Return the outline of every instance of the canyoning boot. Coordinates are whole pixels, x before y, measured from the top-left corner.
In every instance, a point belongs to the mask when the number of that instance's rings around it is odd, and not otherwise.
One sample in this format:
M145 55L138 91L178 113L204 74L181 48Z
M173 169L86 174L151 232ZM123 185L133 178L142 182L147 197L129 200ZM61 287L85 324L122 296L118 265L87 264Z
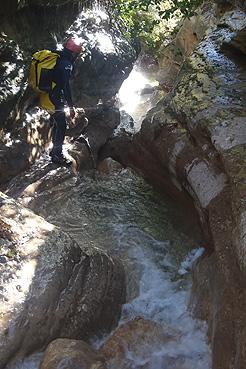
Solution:
M70 166L72 164L72 160L71 160L63 155L64 154L56 155L53 153L52 152L51 158L52 162L59 165L66 166Z

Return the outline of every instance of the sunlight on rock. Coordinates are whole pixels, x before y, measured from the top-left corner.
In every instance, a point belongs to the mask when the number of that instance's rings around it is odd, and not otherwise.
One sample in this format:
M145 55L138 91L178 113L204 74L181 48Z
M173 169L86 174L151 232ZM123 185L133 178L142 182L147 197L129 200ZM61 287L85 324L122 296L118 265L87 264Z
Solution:
M93 7L92 11L86 12L82 11L77 19L67 32L68 36L71 37L78 42L82 44L82 48L84 52L89 48L84 46L89 42L91 47L95 47L99 49L103 53L115 53L115 43L112 38L109 34L103 31L103 23L108 21L109 23L109 18L107 14L103 10L96 7ZM85 24L86 22L90 22L91 19L95 25L100 31L91 30L91 31L87 28ZM85 26L86 39L87 37L88 41L86 41L80 36L82 31ZM114 35L114 39L116 40L116 35Z
M146 114L149 109L153 107L154 102L157 96L154 87L159 84L157 81L153 80L149 77L141 72L137 66L134 67L128 78L124 81L119 91L118 95L120 103L120 111L124 111L132 116L136 123L135 128L137 128L142 118ZM143 93L144 89L148 90L147 93Z
M33 114L30 114L26 112L25 115L25 121L28 123L36 124L40 124L40 117L43 116L48 118L49 116L49 114L42 109L38 108L37 108L31 113Z
M3 225L9 229L9 234L7 239L3 237L2 253L5 248L13 251L10 254L10 250L6 255L9 260L7 264L2 264L0 283L2 287L3 297L0 301L1 317L8 321L10 315L24 303L27 295L33 282L39 258L40 250L46 242L48 235L55 227L38 216L36 216L26 208L22 207L14 200L9 198L1 193L1 199L3 203L1 210L1 220Z
M11 134L9 133L7 133L5 137L6 141L7 141L6 144L7 147L11 147L13 144L13 140L11 138Z
M113 43L109 35L101 33L97 33L96 36L99 44L99 48L101 52L114 52L115 48Z
M15 70L16 66L16 64L14 63L6 62L1 66L5 67L5 71L4 75L5 77L13 71Z
M9 304L11 303L12 309L14 311L16 304L24 303L26 295L28 292L34 276L37 263L37 260L28 260L21 268L21 269L16 272L16 274L5 287L5 292L8 296L8 305L4 304L2 307L2 311L8 309L5 313L9 312Z
M133 69L129 76L123 83L119 92L119 97L123 105L121 109L122 110L126 110L129 114L135 110L138 103L140 103L141 99L139 92L148 82L147 78L140 72L139 72L135 69Z
M90 42L94 42L102 53L107 53L114 52L115 50L115 48L110 36L106 34L99 32L96 33L87 35L90 41Z
M34 157L37 153L37 148L35 147L34 146L32 150L32 154Z

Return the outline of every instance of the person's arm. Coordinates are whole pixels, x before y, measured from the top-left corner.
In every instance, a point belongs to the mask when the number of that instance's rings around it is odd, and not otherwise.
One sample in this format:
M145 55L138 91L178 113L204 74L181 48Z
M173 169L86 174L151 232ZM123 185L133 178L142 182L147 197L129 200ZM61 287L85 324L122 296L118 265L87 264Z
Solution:
M70 117L73 119L75 115L72 98L70 84L70 80L72 68L72 66L70 63L66 65L64 69L64 86L63 90L65 99L69 107L70 111Z
M72 99L70 86L70 82L69 81L65 83L64 88L64 96L69 107L70 111L70 117L73 119L75 115L75 112L74 111Z

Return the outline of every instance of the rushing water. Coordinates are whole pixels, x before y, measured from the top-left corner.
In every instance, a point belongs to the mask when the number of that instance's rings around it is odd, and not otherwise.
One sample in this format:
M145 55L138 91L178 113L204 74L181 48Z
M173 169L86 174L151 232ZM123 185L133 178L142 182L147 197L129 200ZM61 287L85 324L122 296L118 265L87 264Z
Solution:
M203 252L203 240L199 229L187 211L159 192L129 169L114 171L107 175L100 172L89 172L65 180L59 169L44 173L43 182L34 198L26 198L28 206L48 220L70 234L80 245L89 249L94 248L120 259L123 263L126 271L127 285L127 301L123 307L119 326L139 316L169 328L174 332L178 332L179 338L171 340L160 348L152 347L146 358L146 346L142 345L134 354L128 350L122 364L107 363L109 369L141 369L211 369L211 354L206 335L207 327L205 322L193 319L187 309L191 285L190 271L193 263ZM155 82L151 80L135 66L129 77L124 83L119 93L121 108L133 117L135 131L140 128L142 118L160 97L157 90L144 95L140 92L147 86L154 86ZM38 353L17 364L6 369L38 369L42 353ZM102 341L91 342L98 349L109 337L104 337ZM39 162L44 169L47 161L44 156ZM32 171L40 170L37 165Z
M128 169L107 174L97 172L96 177L89 172L79 177L74 177L64 181L49 189L39 193L30 201L29 206L49 221L67 231L79 244L97 248L122 260L127 274L127 301L122 310L121 324L139 316L164 325L168 324L172 329L180 331L180 339L172 341L158 350L153 349L152 353L144 363L146 369L205 369L211 368L210 351L206 336L206 323L192 319L187 309L191 284L190 277L190 269L193 262L203 251L199 231L187 212L176 205L167 197L154 190L152 186ZM143 364L140 350L133 358L130 354L126 360L130 368L141 368ZM37 369L40 356L34 356L17 367L23 369ZM100 346L101 342L94 342L96 349ZM57 175L52 171L50 180ZM119 369L113 366L108 365L110 369Z

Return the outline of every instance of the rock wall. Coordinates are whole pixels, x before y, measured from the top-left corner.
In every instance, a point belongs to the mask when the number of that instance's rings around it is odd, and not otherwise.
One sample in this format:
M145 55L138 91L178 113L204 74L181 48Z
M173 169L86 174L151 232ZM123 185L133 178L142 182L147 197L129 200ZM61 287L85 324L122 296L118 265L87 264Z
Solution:
M224 6L230 4L240 8L241 9L245 11L246 11L246 5L245 0L228 0L228 3L227 1L217 0L216 1L219 5Z
M245 257L245 153L246 142L245 119L246 93L245 41L246 17L242 10L236 9L225 12L198 45L195 50L183 63L172 90L149 112L143 121L141 131L134 136L125 137L128 146L128 153L119 145L111 143L108 154L115 158L120 157L123 164L139 169L149 177L163 184L163 188L175 196L184 199L186 206L193 204L198 214L207 239L206 253L197 265L194 271L195 280L191 302L191 308L196 316L207 319L210 325L209 330L213 354L213 369L246 368L245 348L246 312Z
M32 164L49 145L51 138L51 131L49 127L49 115L43 110L38 109L39 97L27 84L29 68L32 54L39 49L50 48L55 49L58 41L73 37L80 37L83 41L83 53L74 66L71 84L74 104L80 111L84 108L89 124L86 130L93 147L93 156L97 162L97 152L105 143L120 122L119 110L115 106L115 95L123 81L131 71L132 65L137 56L136 51L119 33L114 26L110 26L110 20L106 15L91 11L89 16L83 12L74 23L72 23L78 11L77 7L71 9L61 7L72 6L67 2L62 2L61 6L56 10L50 5L45 8L32 8L33 4L23 3L23 7L19 7L1 24L0 28L4 33L0 41L0 158L0 184L4 185L13 177ZM88 149L77 143L74 152L78 168L93 167L92 161L88 154ZM67 134L77 136L83 131L83 119L75 122L80 131L71 129ZM44 32L35 33L37 29L36 24L43 24ZM67 13L65 18L63 12ZM87 156L83 155L87 151Z
M12 123L23 108L21 101L26 101L30 96L30 90L28 97L26 94L27 81L30 62L32 54L38 50L46 48L55 49L57 41L63 41L66 31L76 18L78 14L82 9L82 3L78 1L30 1L22 1L13 0L1 3L0 14L0 95L0 129Z
M24 50L30 50L33 46L35 47L43 41L52 40L52 33L58 35L65 31L83 8L84 2L77 0L55 0L51 1L43 0L26 0L22 1L14 0L3 2L0 11L0 30L21 45ZM35 27L38 23L41 27Z
M31 354L36 350L42 351L52 340L58 338L82 339L87 341L94 335L101 336L117 325L121 312L121 306L125 301L125 275L123 266L119 261L111 258L105 254L95 251L84 251L71 237L29 210L16 201L0 193L0 206L1 210L0 219L1 259L5 249L8 254L7 261L1 260L1 273L0 282L1 286L0 349L0 368L4 369L9 361L15 361ZM8 250L12 252L11 257Z
M203 18L204 29L197 25L196 36L189 26L185 26L191 36L189 44L179 33L176 52L182 45L184 57L176 61L177 68L172 75L167 67L170 59L167 53L168 64L160 65L165 72L170 74L171 78L167 80L167 76L159 75L161 83L172 85L172 89L147 115L138 134L121 137L116 146L111 139L110 146L101 156L111 156L127 166L139 169L148 176L162 184L169 193L181 199L198 214L207 239L206 252L194 269L194 283L190 306L195 315L209 322L209 331L213 354L213 369L243 369L246 365L246 342L245 338L246 326L246 300L245 279L246 267L245 244L245 175L246 171L245 151L246 143L245 120L246 113L245 106L246 99L245 40L246 28L244 8L244 1L240 1L241 10L231 8L223 14L217 12L210 14L215 5L210 4L208 10L209 18ZM123 66L126 75L135 56L130 53L127 60L121 58L121 62L113 67L115 59L102 59L103 54L97 50L98 59L94 58L95 53L88 54L85 59L88 69L83 70L81 60L80 70L84 77L82 81L74 78L75 96L76 103L86 108L92 123L88 128L96 143L98 137L95 133L98 127L105 128L102 140L96 150L104 145L119 121L112 108L111 101L123 78L120 72ZM10 96L13 100L8 108L1 109L2 126L7 120L14 126L23 122L21 114L25 101L33 102L35 97L23 88L26 81L26 72L19 74L20 67L10 69L11 65L15 65L17 60L24 66L27 53L18 59L16 53L19 48L18 43L5 35L0 45L2 52L1 57L4 79L16 78L19 89L12 91L5 87L9 95L0 101L4 105ZM90 85L94 72L99 72L96 77L106 73L109 77L106 81L101 77L99 85ZM113 88L113 93L104 97L103 85ZM11 141L5 136L1 142L5 148ZM29 164L24 161L28 155L24 152L23 157L24 163L19 170ZM16 38L17 28L8 32ZM19 138L17 129L14 144L15 148ZM213 22L217 23L209 31L205 31ZM42 147L43 143L36 143L35 147ZM7 356L12 355L8 345ZM20 3L15 2L10 3L15 7ZM103 124L110 119L110 126ZM194 46L196 50L188 57ZM8 21L4 29L9 30ZM35 347L43 344L42 339ZM26 16L20 19L26 23ZM85 91L91 91L89 98ZM20 339L16 347L20 349ZM198 35L202 28L205 32ZM7 330L7 336L13 331ZM33 347L25 344L32 351ZM25 12L24 7L18 10ZM2 158L7 159L6 153Z
M196 47L203 38L209 28L215 24L218 19L217 10L217 5L212 2L205 2L197 11L198 16L192 17L189 19L185 19L176 36L171 42L162 44L158 52L158 59L159 71L155 77L159 81L160 85L169 86L169 87L173 86L180 68L184 61Z
M27 86L28 72L32 53L42 48L55 48L57 42L77 35L82 38L85 51L80 59L77 59L72 80L72 88L75 107L77 107L75 119L67 131L74 162L67 174L72 177L78 169L92 169L97 161L97 152L105 143L119 123L119 111L114 106L114 96L120 85L130 72L132 64L136 57L136 51L123 39L115 41L111 33L104 34L103 25L109 30L109 20L104 17L95 19L98 15L91 12L91 18L82 14L75 24L71 24L79 9L75 1L71 12L71 2L60 1L60 7L52 6L50 0L46 8L40 7L48 1L24 2L11 2L13 10L6 5L2 19L2 9L0 13L2 37L0 39L0 159L0 184L2 189L14 177L30 166L47 148L50 142L51 132L49 125L49 115L38 107L38 95ZM84 252L71 238L4 195L0 192L0 209L1 267L4 263L4 272L1 276L0 302L2 307L0 337L0 369L4 368L7 362L14 361L46 347L48 343L58 337L87 340L93 335L100 336L113 328L117 324L125 296L125 278L123 266L117 261L100 252ZM55 168L48 164L50 155L44 154L44 165L39 172L37 166L32 174L36 180L34 185L28 188L31 194L39 184L38 176L43 170L48 172ZM89 149L89 144L83 140L74 142L74 138L80 135L85 124L85 112L89 122L86 134L93 146L93 154ZM100 34L110 45L110 50L101 50L102 46L93 34ZM37 28L37 24L42 24L42 32ZM9 248L13 251L13 255L7 254ZM47 178L49 187L52 181ZM4 245L5 240L12 244ZM2 254L6 248L6 255Z

